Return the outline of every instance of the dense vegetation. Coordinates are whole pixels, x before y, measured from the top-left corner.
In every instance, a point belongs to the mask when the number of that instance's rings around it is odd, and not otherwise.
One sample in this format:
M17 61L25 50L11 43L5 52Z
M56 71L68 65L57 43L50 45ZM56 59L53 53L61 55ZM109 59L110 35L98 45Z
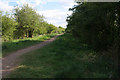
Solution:
M113 66L109 57L104 55L102 56L97 55L97 53L92 49L90 47L83 43L80 43L79 39L75 39L71 34L65 34L59 37L52 43L42 48L35 51L33 51L28 54L22 56L21 59L23 59L23 61L16 69L12 74L7 77L16 78L106 78L110 77L113 72L115 73L114 75L115 77L116 73L114 70Z
M15 7L13 11L13 13L7 14L9 13L4 14L6 13L2 14L2 40L5 41L9 41L15 39L22 39L27 37L27 38L31 37L32 38L34 36L46 34L57 33L62 33L64 32L64 28L60 27L57 28L57 27L52 24L48 24L44 19L44 16L40 15L32 8L27 4L26 4L21 7Z
M116 74L119 70L119 64L120 62L118 62L119 60L118 61L120 54L120 21L120 2L118 3L82 3L78 3L78 5L73 7L69 10L73 11L73 14L67 18L68 25L67 26L66 32L69 33L71 33L74 37L79 39L80 42L84 43L93 49L98 52L100 52L102 53L97 55L101 56L106 55L106 57L105 58L109 56L113 61L111 61L112 65L114 65L114 69L116 69ZM111 73L112 76L115 73Z

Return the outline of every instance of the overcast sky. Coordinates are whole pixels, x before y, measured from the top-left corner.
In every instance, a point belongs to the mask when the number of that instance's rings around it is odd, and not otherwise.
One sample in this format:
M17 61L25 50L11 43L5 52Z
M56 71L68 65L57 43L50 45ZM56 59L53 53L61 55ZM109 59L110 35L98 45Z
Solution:
M66 20L67 14L70 15L71 13L72 12L68 11L68 9L73 7L75 3L74 4L74 0L0 0L0 10L6 11L10 12L14 7L14 6L18 6L16 5L20 6L25 3L27 3L35 9L36 9L38 13L45 16L45 20L49 23L51 23L58 27L59 26L66 27L67 23Z

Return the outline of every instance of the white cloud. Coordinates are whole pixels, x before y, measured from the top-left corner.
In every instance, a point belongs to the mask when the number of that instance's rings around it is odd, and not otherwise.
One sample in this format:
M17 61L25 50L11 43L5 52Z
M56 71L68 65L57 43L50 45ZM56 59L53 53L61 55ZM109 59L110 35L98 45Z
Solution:
M65 2L62 6L66 9L72 8L74 5L77 5L77 3L73 3L72 2L65 4Z
M75 5L77 4L73 1L75 0L45 0L46 3L51 2L57 2L61 4L61 7L64 9L56 9L54 10L50 9L52 10L39 11L39 14L41 14L45 16L47 21L50 23L55 24L53 25L65 27L67 24L66 20L67 16L72 14L72 12L67 10L69 10L69 8L71 8Z
M0 10L4 11L11 12L11 11L13 8L11 5L10 7L8 1L2 2L1 0L0 2Z
M57 16L58 17L63 16L67 13L60 10L56 9L57 10L51 10L39 11L40 14L44 14L46 17L55 18Z
M22 4L29 4L29 6L33 7L31 8L35 7L35 5L31 3L26 0L19 0L15 2L19 5L18 6L24 5Z
M40 4L44 4L47 3L42 0L34 0L36 4L36 6Z
M38 13L45 16L48 23L51 23L57 26L57 27L60 26L65 27L67 23L66 22L67 14L71 14L71 12L61 10L57 9L55 10L50 10L42 11L38 11Z
M28 4L32 7L34 8L39 5L42 4L43 4L47 3L42 0L19 0L17 1L16 1L18 5L22 5L27 3Z

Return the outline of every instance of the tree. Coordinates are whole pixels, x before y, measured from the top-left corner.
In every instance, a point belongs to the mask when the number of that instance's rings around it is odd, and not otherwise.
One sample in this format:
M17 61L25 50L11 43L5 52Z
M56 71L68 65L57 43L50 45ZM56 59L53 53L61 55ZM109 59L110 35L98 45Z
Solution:
M55 33L56 29L57 31L57 27L56 27L52 24L47 24L47 32L48 34L53 33Z
M18 28L18 30L20 34L21 37L22 35L22 38L25 37L26 34L26 37L32 37L35 30L39 29L39 23L43 21L43 16L40 15L36 13L36 11L30 7L29 6L28 4L24 5L23 5L20 10L20 8L15 8L15 16L16 20L18 23L19 24L17 30Z
M15 21L13 20L15 19L10 18L8 14L7 14L3 16L2 17L2 39L3 41L7 41L13 39L13 34L16 29L17 22Z
M66 31L68 31L74 35L74 36L80 38L78 37L82 38L80 40L90 45L91 45L91 47L97 50L103 50L108 49L111 45L112 47L113 41L114 43L115 38L117 35L117 30L115 25L114 27L115 17L115 11L116 3L81 3L83 4L78 4L80 5L73 7L75 8L69 9L73 11L73 14L67 18L68 25Z

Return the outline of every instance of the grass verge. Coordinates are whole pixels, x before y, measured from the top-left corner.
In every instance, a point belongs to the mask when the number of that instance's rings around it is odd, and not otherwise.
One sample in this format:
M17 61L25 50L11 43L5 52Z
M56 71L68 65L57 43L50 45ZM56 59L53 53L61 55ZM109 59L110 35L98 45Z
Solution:
M68 34L64 34L64 35L59 36L54 42L47 45L42 48L24 55L21 57L23 60L23 61L20 66L18 66L16 70L7 77L14 78L108 78L111 74L112 70L113 71L110 59L108 58L110 57L103 56L99 56L95 51L91 49L85 44L81 43L76 39L72 38L72 36Z
M43 41L51 38L55 36L56 35L58 34L48 34L46 35L42 35L31 38L19 39L6 42L3 42L2 45L2 55L3 57L8 55L10 53L16 51L20 49L22 49L35 44L39 43Z

